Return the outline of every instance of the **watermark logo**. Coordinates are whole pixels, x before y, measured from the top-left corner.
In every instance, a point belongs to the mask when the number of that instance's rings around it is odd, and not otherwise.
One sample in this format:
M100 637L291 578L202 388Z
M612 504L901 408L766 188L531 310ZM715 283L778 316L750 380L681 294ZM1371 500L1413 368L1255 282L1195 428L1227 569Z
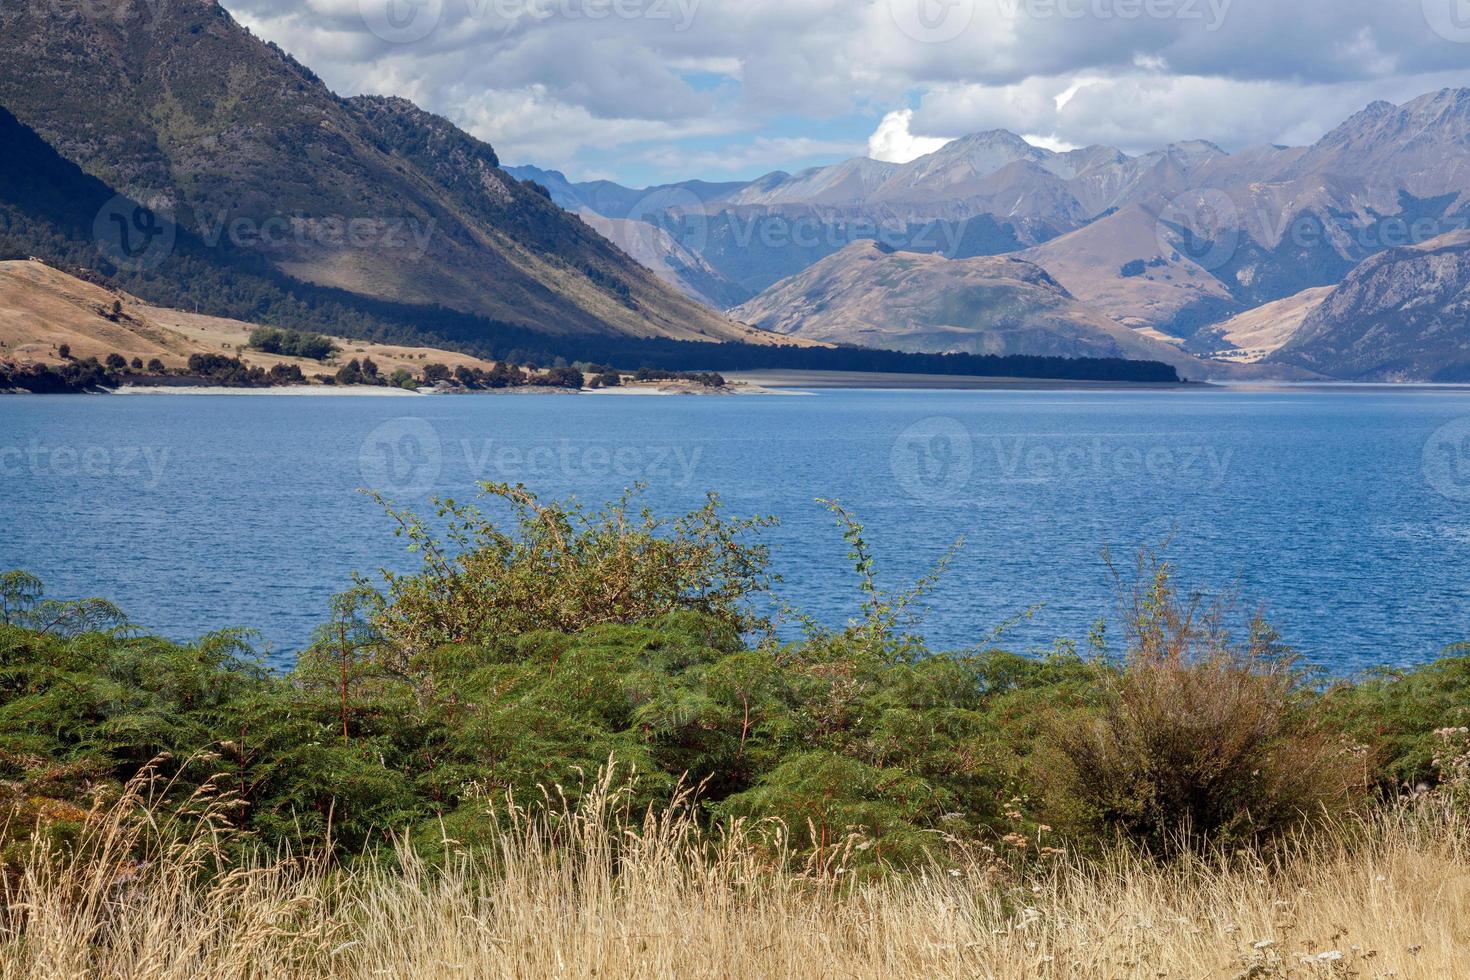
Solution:
M458 20L488 24L505 34L524 24L539 24L554 20L572 21L643 20L668 23L675 33L687 32L692 26L701 0L464 0L463 9L456 8L454 15ZM391 44L410 44L425 39L444 22L447 0L358 0L361 20L372 34Z
M117 195L107 202L95 216L93 229L94 239L100 254L118 268L135 272L152 270L162 264L172 252L176 241L176 229L173 223L151 209L123 195Z
M702 0L467 0L468 16L474 20L494 20L504 24L506 31L521 21L543 22L554 19L600 21L609 19L661 21L668 22L675 33L687 32L692 26Z
M891 451L890 466L900 488L910 497L921 501L940 502L953 498L968 486L974 466L974 448L970 432L957 420L949 417L930 417L913 424L900 434Z
M1206 31L1215 32L1224 26L1233 0L997 0L1002 15L1013 21L1023 16L1030 20L1099 21L1136 21L1140 20L1198 22Z
M120 446L51 444L33 439L25 445L0 445L0 478L8 480L28 476L34 478L59 477L65 479L84 477L131 481L149 490L158 488L164 480L170 461L170 447L138 446Z
M1097 436L1086 438L996 435L978 439L952 417L932 417L916 423L900 433L891 450L891 468L901 490L912 500L931 503L953 500L979 488L1006 485L1067 487L1069 493L1086 495L1104 488L1148 483L1216 489L1225 484L1233 462L1234 450L1201 443L1116 441ZM983 494L973 494L977 503Z
M198 234L201 241L212 249L227 241L233 248L272 250L291 248L372 251L400 254L412 261L422 259L428 252L438 226L434 218L423 220L413 216L380 217L328 215L316 217L280 214L259 218L241 216L232 218L223 211L200 217Z
M1428 485L1440 495L1455 501L1470 501L1470 418L1462 418L1450 422L1436 430L1425 443L1422 459L1422 473Z
M424 418L403 417L390 420L376 427L361 444L359 455L359 470L365 487L379 492L415 495L427 493L433 489L442 471L443 452L440 439L434 427Z
M687 188L666 188L643 196L629 210L625 219L613 222L608 237L628 255L645 264L652 264L666 253L669 240L695 255L701 254L709 244L709 221L704 201Z
M1425 20L1433 32L1440 37L1454 43L1470 43L1470 0L1422 0L1422 7Z
M422 40L432 33L439 24L444 12L444 0L357 0L362 21L371 33L386 42L393 44L409 44Z
M940 44L955 40L969 28L975 16L975 0L888 0L889 12L895 24L903 34L920 43Z
M1215 188L1180 195L1166 204L1156 221L1156 238L1163 255L1181 254L1207 271L1213 271L1227 264L1235 255L1240 243L1241 225L1239 212L1229 195Z
M703 447L672 444L613 444L579 443L569 439L526 445L499 443L492 439L474 440L462 439L458 445L466 469L475 481L540 483L549 480L593 480L599 482L615 479L626 485L636 482L652 485L686 488L693 483L703 455Z

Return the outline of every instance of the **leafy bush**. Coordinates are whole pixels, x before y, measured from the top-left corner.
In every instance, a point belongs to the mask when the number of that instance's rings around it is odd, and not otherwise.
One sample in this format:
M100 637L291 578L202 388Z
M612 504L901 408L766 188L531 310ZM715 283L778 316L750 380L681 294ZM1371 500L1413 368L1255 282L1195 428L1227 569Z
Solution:
M1139 560L1137 581L1126 590L1124 613L1130 646L1122 668L1099 663L1095 709L1066 716L1052 730L1059 767L1052 781L1062 800L1088 821L1116 830L1154 852L1166 855L1182 848L1259 843L1350 805L1363 787L1359 763L1343 743L1310 718L1302 673L1274 633L1255 619L1244 642L1235 641L1223 626L1227 607L1202 608L1198 600L1181 599L1167 564L1145 554Z
M257 327L250 333L248 347L267 353L305 358L322 361L331 357L338 349L328 337L310 332L269 327Z
M749 603L769 585L766 547L745 541L751 533L774 522L767 519L725 520L714 494L700 510L672 520L658 519L647 509L631 515L632 493L600 512L590 512L579 503L543 503L525 487L483 483L481 496L508 505L515 529L507 531L484 517L478 507L442 499L437 516L448 519L446 542L438 541L419 517L387 507L398 529L424 557L424 571L412 576L387 575L388 599L380 614L379 625L391 641L407 651L427 651L443 644L494 643L504 638L540 631L575 633L603 623L637 623L683 610L699 612L742 631L762 625Z
M1327 692L1321 710L1330 723L1347 731L1356 744L1373 749L1374 756L1365 760L1365 770L1374 774L1378 791L1386 796L1432 788L1445 777L1442 765L1443 731L1470 725L1470 648L1458 644L1446 652L1451 655L1418 670L1391 669L1375 671L1356 683L1340 683Z

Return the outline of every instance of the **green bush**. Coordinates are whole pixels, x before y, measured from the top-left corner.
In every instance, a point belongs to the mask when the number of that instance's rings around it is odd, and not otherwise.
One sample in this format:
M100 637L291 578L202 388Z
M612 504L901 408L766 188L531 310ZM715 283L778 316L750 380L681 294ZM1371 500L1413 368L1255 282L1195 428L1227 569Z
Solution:
M329 337L310 332L269 327L256 327L250 335L246 346L267 353L324 361L331 357L338 349Z
M1180 598L1167 563L1141 556L1137 581L1126 589L1124 611L1129 646L1124 664L1099 663L1092 706L1055 720L1047 777L1060 808L1103 829L1110 829L1158 854L1169 854L1184 848L1213 848L1266 842L1306 823L1342 812L1359 798L1364 787L1360 765L1341 737L1317 722L1310 709L1312 697L1291 654L1260 620L1251 622L1245 640L1235 640L1225 628L1227 606L1203 609L1198 601Z

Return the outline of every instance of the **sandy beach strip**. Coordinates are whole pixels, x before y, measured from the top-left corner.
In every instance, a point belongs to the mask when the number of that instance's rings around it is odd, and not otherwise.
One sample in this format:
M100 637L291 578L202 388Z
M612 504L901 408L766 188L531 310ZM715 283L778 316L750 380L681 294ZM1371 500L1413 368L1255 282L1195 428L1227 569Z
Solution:
M264 396L355 396L378 397L421 397L423 393L389 386L377 386L295 385L254 388L250 387L163 385L156 386L142 385L125 385L111 390L111 394L132 396L149 395Z
M886 373L785 370L726 372L725 376L730 382L774 389L793 389L977 390L1102 391L1198 390L1209 386L1196 383L1153 383L1114 381L1099 381Z

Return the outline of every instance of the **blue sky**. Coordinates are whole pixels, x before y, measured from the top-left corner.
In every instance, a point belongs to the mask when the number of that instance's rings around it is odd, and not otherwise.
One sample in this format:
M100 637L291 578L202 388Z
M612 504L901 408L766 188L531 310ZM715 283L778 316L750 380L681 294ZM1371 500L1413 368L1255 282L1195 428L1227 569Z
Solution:
M1254 143L1308 143L1375 98L1398 102L1447 86L1470 86L1470 0L223 0L238 20L311 66L340 94L399 94L449 118L496 147L504 162L560 169L573 179L608 178L636 186L682 178L741 179L868 154L901 161L969 132L1002 127L1053 146L1108 144L1135 153L1181 139L1207 138L1231 151Z

